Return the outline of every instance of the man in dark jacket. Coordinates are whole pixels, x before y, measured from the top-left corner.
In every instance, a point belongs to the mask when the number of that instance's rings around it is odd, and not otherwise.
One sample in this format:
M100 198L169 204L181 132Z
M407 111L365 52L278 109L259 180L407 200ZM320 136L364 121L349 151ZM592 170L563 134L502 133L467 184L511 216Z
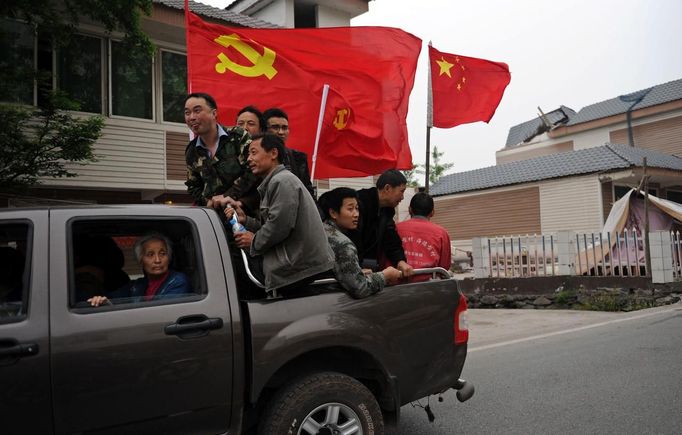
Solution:
M308 163L308 159L306 153L286 147L286 156L284 156L283 163L288 170L298 177L315 200L316 199L315 190L311 182L311 178ZM287 114L279 108L271 108L263 111L264 127L264 132L275 134L283 140L285 145L290 132L288 118Z
M377 179L376 187L358 190L358 195L360 214L360 220L358 231L353 234L351 239L358 249L358 254L361 265L364 260L376 264L380 256L384 256L406 277L413 274L413 269L407 262L400 238L397 232L394 220L395 208L403 200L407 182L403 174L396 170L387 170Z
M250 142L250 135L240 127L223 128L217 121L217 104L210 95L203 93L192 93L185 98L185 122L196 137L187 145L185 152L187 168L187 184L188 192L198 205L213 207L224 206L228 197L241 202L247 213L258 210L257 179L246 165L246 151Z

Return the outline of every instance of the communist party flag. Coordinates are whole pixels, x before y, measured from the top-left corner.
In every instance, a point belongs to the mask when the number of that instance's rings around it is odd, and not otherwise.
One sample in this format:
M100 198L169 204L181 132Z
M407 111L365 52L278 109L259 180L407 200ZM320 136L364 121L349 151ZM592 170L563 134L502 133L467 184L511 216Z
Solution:
M191 92L207 92L217 100L220 123L233 126L238 110L247 105L253 105L262 110L277 106L288 114L290 130L287 146L307 153L311 166L323 85L330 84L330 94L325 109L314 178L356 177L377 174L389 168L408 169L413 166L408 141L406 119L409 95L413 86L417 60L421 47L421 40L399 29L378 27L350 27L303 29L269 29L231 28L206 22L187 10L187 27L188 78Z
M433 122L433 126L443 128L449 128L462 124L480 121L489 122L500 102L506 87L509 83L511 78L507 64L488 60L443 53L429 46L429 58L431 74Z

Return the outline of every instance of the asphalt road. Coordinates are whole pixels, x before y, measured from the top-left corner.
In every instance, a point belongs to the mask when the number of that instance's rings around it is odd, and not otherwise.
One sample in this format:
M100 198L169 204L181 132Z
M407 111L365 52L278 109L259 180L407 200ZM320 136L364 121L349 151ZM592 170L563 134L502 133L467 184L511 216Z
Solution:
M437 420L430 424L423 409L408 405L402 408L399 434L682 434L682 304L631 313L604 313L565 311L507 310L470 310L470 332L469 353L462 377L473 382L476 388L475 396L463 404L458 402L452 390L445 394L441 403L433 395L429 403Z

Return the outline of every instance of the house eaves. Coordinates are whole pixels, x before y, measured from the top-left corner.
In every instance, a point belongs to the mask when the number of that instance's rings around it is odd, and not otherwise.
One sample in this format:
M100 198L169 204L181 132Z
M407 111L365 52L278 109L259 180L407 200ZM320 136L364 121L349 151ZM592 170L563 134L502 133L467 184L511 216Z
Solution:
M650 150L615 144L606 144L602 146L538 157L444 176L430 188L430 194L434 196L440 196L545 180L642 166L643 157L647 157L647 163L648 167L665 169L682 172L682 158Z
M240 13L229 10L217 8L190 0L189 3L190 10L194 13L201 16L226 22L228 24L234 24L242 27L257 28L281 28L279 26L269 22L251 17ZM184 10L184 0L153 0L153 3L160 4L175 9Z

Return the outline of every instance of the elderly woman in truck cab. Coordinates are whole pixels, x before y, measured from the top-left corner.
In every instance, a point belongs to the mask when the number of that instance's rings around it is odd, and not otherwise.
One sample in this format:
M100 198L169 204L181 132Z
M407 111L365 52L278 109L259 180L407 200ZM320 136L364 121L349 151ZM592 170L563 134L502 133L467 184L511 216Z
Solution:
M363 271L360 266L356 247L346 234L357 230L360 215L359 211L357 191L349 188L341 187L327 192L320 197L319 202L321 208L325 214L324 227L329 243L335 256L334 271L335 278L350 295L355 298L363 298L379 292L387 283L394 282L403 277L403 272L390 266L379 272Z
M128 284L110 295L111 299L120 298L131 298L127 300L132 302L149 301L182 296L191 292L191 288L188 277L183 273L171 270L169 266L172 258L172 244L167 237L159 233L152 233L139 237L134 246L134 253L143 270L144 276ZM110 301L106 296L95 296L87 300L93 306L98 306Z

